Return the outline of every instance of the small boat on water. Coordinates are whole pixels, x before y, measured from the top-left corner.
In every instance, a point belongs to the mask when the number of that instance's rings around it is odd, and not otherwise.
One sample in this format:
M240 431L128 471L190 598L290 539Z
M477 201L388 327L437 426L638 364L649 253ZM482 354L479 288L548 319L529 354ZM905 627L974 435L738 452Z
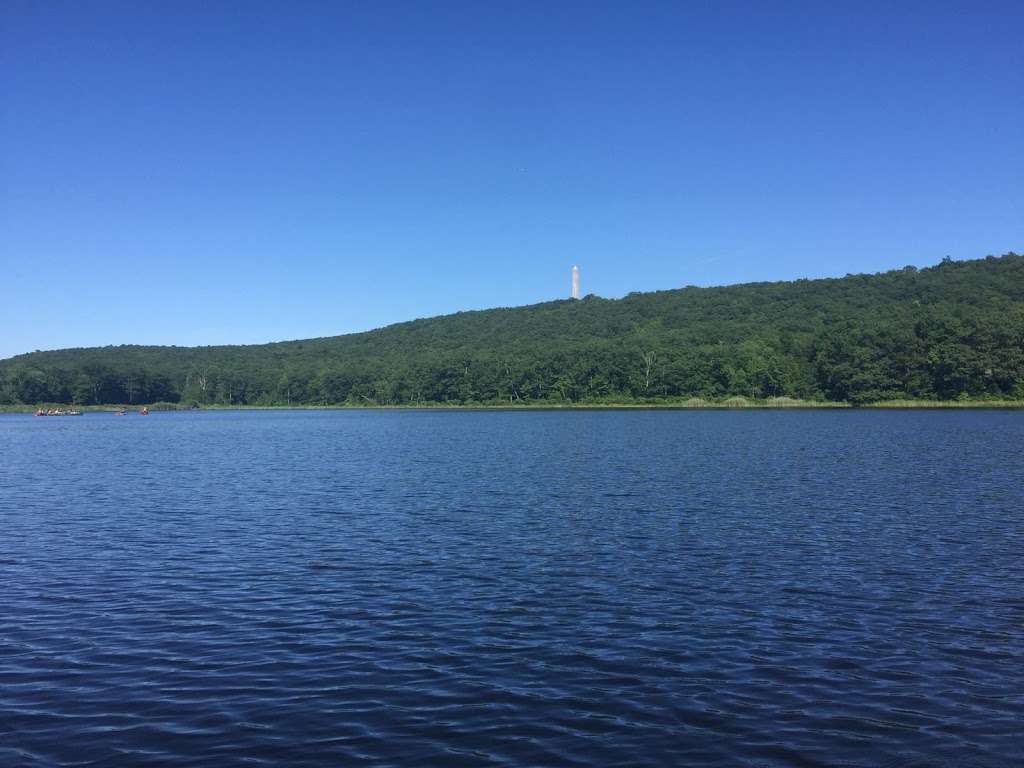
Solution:
M144 416L149 415L149 411L148 407L143 406L139 411L139 415L143 415Z
M115 415L122 416L126 415L126 409L122 408L115 410Z

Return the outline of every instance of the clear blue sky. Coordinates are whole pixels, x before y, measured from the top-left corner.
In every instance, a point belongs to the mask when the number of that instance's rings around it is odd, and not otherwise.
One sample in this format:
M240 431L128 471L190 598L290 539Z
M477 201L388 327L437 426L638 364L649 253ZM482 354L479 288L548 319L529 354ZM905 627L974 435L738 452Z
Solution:
M631 291L872 271L1024 249L1024 2L775 3L339 2L49 2L5 0L0 6L0 357L41 348L128 343L245 343L343 333L463 309L530 303L568 295L571 265L581 265L583 291L615 298Z

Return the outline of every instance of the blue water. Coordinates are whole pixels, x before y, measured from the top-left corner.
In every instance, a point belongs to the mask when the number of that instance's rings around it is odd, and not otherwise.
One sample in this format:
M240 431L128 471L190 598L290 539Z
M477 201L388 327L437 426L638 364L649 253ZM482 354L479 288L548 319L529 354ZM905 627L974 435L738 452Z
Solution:
M181 413L63 418L0 415L0 765L581 766L1009 766L1024 753L1024 412L529 412L343 411Z

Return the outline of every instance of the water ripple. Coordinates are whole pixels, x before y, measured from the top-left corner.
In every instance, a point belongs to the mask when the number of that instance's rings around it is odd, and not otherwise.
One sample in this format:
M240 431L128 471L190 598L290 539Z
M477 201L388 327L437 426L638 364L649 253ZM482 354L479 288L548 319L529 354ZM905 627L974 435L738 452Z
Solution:
M88 415L70 424L0 415L0 766L216 765L639 766L1004 766L1019 761L1024 713L1024 457L1024 413L681 413L677 412L453 413L409 412L158 413L143 421Z

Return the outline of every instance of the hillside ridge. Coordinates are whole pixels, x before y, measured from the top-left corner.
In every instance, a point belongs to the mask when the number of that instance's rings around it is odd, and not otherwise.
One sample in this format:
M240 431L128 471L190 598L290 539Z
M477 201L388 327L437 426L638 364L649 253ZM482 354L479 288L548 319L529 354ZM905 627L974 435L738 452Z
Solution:
M0 361L0 404L47 402L85 404L166 402L234 405L455 403L459 404L649 402L692 397L782 397L862 403L888 399L1024 398L1024 256L1013 254L870 274L629 293L618 300L589 296L419 318L357 333L258 344L191 347L139 345L71 348L27 353Z

